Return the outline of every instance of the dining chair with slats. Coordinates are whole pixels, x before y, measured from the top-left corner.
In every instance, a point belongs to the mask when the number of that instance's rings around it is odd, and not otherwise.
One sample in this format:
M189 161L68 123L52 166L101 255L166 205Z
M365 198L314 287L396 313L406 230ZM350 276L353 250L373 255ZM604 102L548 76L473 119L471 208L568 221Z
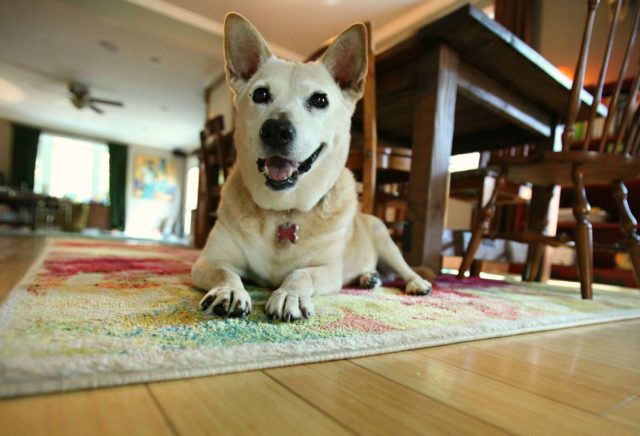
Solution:
M631 55L638 50L638 28L640 24L640 4L635 5L633 24L628 36L622 62L614 90L608 104L606 117L599 117L599 109L605 80L623 0L615 2L603 59L600 64L600 73L583 139L576 138L576 122L595 20L599 0L587 0L587 17L573 83L567 118L562 137L562 151L545 150L525 158L508 156L495 158L490 164L499 169L496 186L490 199L479 214L470 243L466 251L459 272L460 279L470 267L482 238L488 234L489 225L495 213L496 201L503 186L506 182L546 187L560 186L574 191L573 213L576 221L573 237L566 235L553 236L532 232L524 232L496 237L530 243L531 255L529 261L530 275L535 276L541 265L545 246L575 245L582 299L592 299L593 255L593 239L590 219L590 207L585 187L591 185L610 185L619 210L621 231L624 235L624 247L628 250L634 270L636 285L640 285L640 240L637 222L629 208L625 181L640 177L640 119L638 108L638 90L640 83L640 67L630 68ZM633 77L625 98L621 98L623 83L632 70ZM599 132L594 129L598 117L602 126Z

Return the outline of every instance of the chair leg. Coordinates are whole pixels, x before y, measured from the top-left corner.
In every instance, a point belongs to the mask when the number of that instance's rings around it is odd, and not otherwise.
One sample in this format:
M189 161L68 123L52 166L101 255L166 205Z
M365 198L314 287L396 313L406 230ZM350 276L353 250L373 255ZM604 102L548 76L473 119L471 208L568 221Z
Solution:
M543 243L537 242L532 244L531 249L530 256L527 263L523 276L523 281L537 281L539 277L541 268L543 261L546 246Z
M458 274L458 278L460 279L464 278L466 272L471 266L478 248L483 237L489 231L491 222L495 214L498 195L500 189L504 183L505 179L504 173L501 173L498 177L492 194L486 205L478 212L478 218L470 241L462 261Z
M470 272L470 276L473 277L479 277L481 272L482 272L484 265L484 261L482 260L477 259L472 262Z
M628 245L629 255L631 259L633 267L636 285L640 289L640 238L637 231L637 222L630 209L628 204L627 197L628 192L626 187L622 181L616 181L613 185L613 194L618 206L620 219L620 227L626 239Z
M593 254L592 226L589 220L590 206L587 199L583 181L583 169L581 164L575 164L572 171L572 177L574 185L574 196L573 213L576 220L575 238L578 269L578 273L580 280L582 299L592 299Z

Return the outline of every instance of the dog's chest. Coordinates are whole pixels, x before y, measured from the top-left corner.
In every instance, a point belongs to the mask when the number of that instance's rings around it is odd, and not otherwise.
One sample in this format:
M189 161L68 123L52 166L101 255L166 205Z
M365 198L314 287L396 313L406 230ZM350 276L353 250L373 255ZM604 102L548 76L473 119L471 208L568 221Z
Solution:
M331 219L327 220L318 214L312 213L301 214L297 213L288 214L275 212L260 216L248 216L243 219L240 227L246 247L245 253L251 272L255 279L275 286L279 285L286 276L296 269L322 265L341 258L347 237L348 227L342 219Z

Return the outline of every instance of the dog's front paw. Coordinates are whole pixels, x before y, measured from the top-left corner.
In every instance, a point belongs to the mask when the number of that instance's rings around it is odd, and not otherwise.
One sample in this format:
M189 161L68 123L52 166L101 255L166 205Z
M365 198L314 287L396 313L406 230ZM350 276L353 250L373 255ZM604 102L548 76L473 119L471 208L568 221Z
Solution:
M203 298L200 302L200 307L202 311L209 313L213 313L220 316L239 317L243 317L251 312L252 308L251 299L246 290L242 289L233 289L226 287L218 287L210 290Z
M432 286L430 282L421 278L416 278L407 283L405 289L405 293L415 295L426 295L431 292Z
M314 313L314 308L311 297L307 296L300 296L295 292L278 289L272 293L267 302L264 310L269 318L282 320L288 322L302 318L310 318Z

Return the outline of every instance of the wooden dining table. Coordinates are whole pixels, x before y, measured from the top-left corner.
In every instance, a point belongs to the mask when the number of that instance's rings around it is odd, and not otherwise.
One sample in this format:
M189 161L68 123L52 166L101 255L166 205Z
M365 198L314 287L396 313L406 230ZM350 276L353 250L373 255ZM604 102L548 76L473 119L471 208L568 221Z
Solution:
M443 232L448 195L448 170L450 155L506 147L526 143L536 143L538 147L553 149L560 147L558 132L568 108L571 80L533 49L475 7L467 5L422 28L409 38L376 56L377 133L380 139L412 150L408 205L409 235L405 256L411 265L425 265L436 271L440 271ZM583 104L578 118L586 118L593 97L584 91L581 96Z

